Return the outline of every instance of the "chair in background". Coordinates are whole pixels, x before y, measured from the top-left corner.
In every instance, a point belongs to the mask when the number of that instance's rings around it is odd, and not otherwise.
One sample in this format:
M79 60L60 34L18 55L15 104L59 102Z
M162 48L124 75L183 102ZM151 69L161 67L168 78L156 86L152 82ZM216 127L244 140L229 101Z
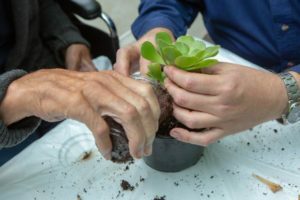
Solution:
M116 59L116 53L119 48L119 41L116 27L113 21L109 16L109 15L102 11L101 5L95 0L56 0L60 5L64 11L69 17L74 24L78 27L83 37L89 41L91 45L91 53L93 58L98 57L96 56L104 55L110 58L111 62L114 63ZM85 24L76 17L77 15L87 20L93 20L99 18L104 21L108 28L109 34L99 29Z

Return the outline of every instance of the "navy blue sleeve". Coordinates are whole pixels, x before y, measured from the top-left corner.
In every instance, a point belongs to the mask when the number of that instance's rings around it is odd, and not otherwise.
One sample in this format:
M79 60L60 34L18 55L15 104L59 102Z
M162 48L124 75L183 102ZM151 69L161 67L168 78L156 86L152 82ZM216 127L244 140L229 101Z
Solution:
M298 65L297 65L289 69L290 71L294 71L298 73L300 73L300 64Z
M136 39L142 37L145 33L154 28L158 27L167 28L173 33L175 37L186 34L187 29L192 23L200 10L200 0L142 0L139 7L139 17L135 21L132 26L132 32Z

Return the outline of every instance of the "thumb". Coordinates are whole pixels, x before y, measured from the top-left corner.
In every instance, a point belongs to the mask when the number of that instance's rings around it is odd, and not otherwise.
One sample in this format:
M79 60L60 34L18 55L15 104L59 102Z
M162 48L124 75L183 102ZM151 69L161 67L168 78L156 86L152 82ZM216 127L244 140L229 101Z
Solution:
M65 65L66 63L66 68L70 70L79 71L80 67L80 56L77 54L67 54L66 56Z

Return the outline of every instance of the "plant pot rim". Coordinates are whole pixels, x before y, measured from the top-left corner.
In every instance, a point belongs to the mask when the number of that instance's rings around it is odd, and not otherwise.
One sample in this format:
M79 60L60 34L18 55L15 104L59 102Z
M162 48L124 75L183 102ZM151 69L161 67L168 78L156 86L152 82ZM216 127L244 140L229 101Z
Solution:
M176 139L171 136L163 135L158 134L154 137L156 138L163 139L176 140Z

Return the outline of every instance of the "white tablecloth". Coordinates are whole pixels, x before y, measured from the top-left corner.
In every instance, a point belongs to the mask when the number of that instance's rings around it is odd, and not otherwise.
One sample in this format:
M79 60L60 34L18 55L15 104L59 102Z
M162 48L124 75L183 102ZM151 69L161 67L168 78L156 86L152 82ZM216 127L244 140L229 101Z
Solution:
M114 164L101 158L95 147L93 137L85 125L72 120L66 120L39 140L31 145L0 168L0 200L18 200L22 199L29 200L39 199L74 200L78 199L87 200L109 200L114 199L137 200L152 200L157 196L169 200L197 200L201 199L250 200L296 200L300 191L300 124L283 126L275 122L269 122L239 134L224 139L206 148L203 158L193 167L178 173L161 173L150 168L140 159L129 165ZM284 189L274 194L263 184L251 176L255 173L281 185ZM257 67L227 51L222 50L219 59L223 61L238 63L254 67ZM135 187L133 191L123 191L120 184L123 179ZM87 152L92 152L88 158L83 160Z

